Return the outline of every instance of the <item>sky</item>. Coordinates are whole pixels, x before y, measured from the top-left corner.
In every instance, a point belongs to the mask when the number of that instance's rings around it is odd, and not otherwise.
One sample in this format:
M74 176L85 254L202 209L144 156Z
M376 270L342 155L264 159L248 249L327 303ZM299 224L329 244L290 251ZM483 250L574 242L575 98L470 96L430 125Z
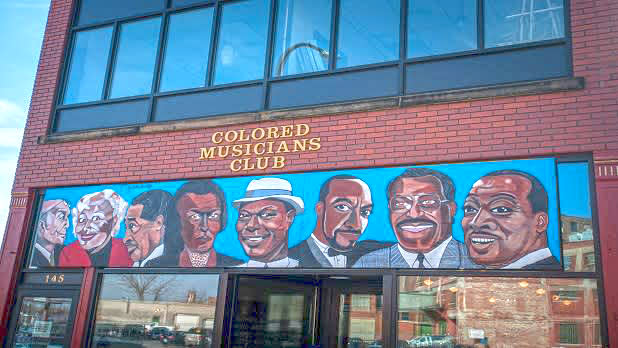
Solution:
M3 238L9 209L10 196L26 118L31 96L50 3L50 0L0 0L0 66L0 227L0 241Z

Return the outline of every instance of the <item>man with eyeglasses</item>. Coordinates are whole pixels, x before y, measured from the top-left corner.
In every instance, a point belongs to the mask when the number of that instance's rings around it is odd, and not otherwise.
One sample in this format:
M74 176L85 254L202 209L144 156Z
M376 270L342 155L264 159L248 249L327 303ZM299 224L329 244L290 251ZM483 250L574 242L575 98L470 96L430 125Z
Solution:
M475 268L476 266L469 260L465 246L452 238L452 224L456 209L456 204L453 199L455 189L452 180L441 172L426 168L410 168L389 183L387 190L391 226L397 238L398 243L386 248L375 251L361 257L353 267L360 268L384 267L389 268L416 268L420 269L431 268Z

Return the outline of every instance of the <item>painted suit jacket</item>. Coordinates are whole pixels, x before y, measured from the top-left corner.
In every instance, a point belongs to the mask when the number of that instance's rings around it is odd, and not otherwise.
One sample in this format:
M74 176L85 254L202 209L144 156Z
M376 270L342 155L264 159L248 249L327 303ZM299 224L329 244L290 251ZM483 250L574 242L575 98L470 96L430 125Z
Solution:
M92 265L91 259L89 253L79 245L79 241L77 240L63 248L60 254L59 259L58 266L63 267L88 267L92 266L99 267L132 267L133 262L128 253L128 251L122 239L116 238L111 238L109 244L111 244L111 249L109 253L108 263L104 265Z
M290 257L299 261L299 267L306 268L333 268L332 265L322 252L311 236L304 241L289 250L289 257ZM378 249L383 248L385 243L373 241L361 241L353 248L347 256L346 265L349 268L363 255Z
M355 268L410 268L410 265L408 264L398 248L398 243L389 247L377 250L361 257L353 266ZM453 238L447 245L440 262L437 268L452 269L460 269L464 268L468 269L479 268L483 268L473 263L469 258L466 246Z

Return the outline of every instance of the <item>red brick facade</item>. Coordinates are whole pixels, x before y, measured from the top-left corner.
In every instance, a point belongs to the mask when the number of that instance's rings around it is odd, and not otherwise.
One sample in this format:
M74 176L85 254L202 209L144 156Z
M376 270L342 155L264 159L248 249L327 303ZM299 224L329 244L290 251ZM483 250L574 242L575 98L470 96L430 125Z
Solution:
M581 90L528 96L504 97L358 113L317 116L259 123L260 127L306 122L311 128L311 137L320 137L322 146L319 151L287 155L286 167L280 172L290 172L403 164L412 164L507 158L576 153L592 153L596 162L597 207L599 212L603 265L614 265L618 260L618 128L618 0L571 0L571 21L573 60L573 76L585 78L585 88ZM57 86L60 77L73 4L73 0L52 0L44 41L13 190L14 194L27 193L29 198L25 208L13 203L0 263L3 279L0 283L1 327L6 327L12 301L12 294L25 244L33 189L46 187L255 174L259 171L231 173L228 160L199 160L199 147L213 146L210 138L214 128L106 138L53 144L38 144L38 138L47 134ZM618 277L605 267L605 292L611 346L618 346ZM218 131L256 127L257 123L239 126L216 127ZM90 292L84 291L82 300L89 298ZM78 321L75 332L83 332Z

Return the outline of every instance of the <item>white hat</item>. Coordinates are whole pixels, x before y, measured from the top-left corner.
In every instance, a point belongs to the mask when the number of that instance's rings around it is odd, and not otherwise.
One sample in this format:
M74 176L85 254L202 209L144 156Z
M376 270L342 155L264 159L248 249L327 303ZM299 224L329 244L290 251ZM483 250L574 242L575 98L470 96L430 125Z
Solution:
M293 206L297 214L301 214L304 210L304 202L300 197L292 196L292 188L290 183L286 180L278 178L261 178L263 179L252 180L247 187L245 197L237 200L233 201L233 205L236 209L243 203L256 201L266 199L276 199L288 203Z

